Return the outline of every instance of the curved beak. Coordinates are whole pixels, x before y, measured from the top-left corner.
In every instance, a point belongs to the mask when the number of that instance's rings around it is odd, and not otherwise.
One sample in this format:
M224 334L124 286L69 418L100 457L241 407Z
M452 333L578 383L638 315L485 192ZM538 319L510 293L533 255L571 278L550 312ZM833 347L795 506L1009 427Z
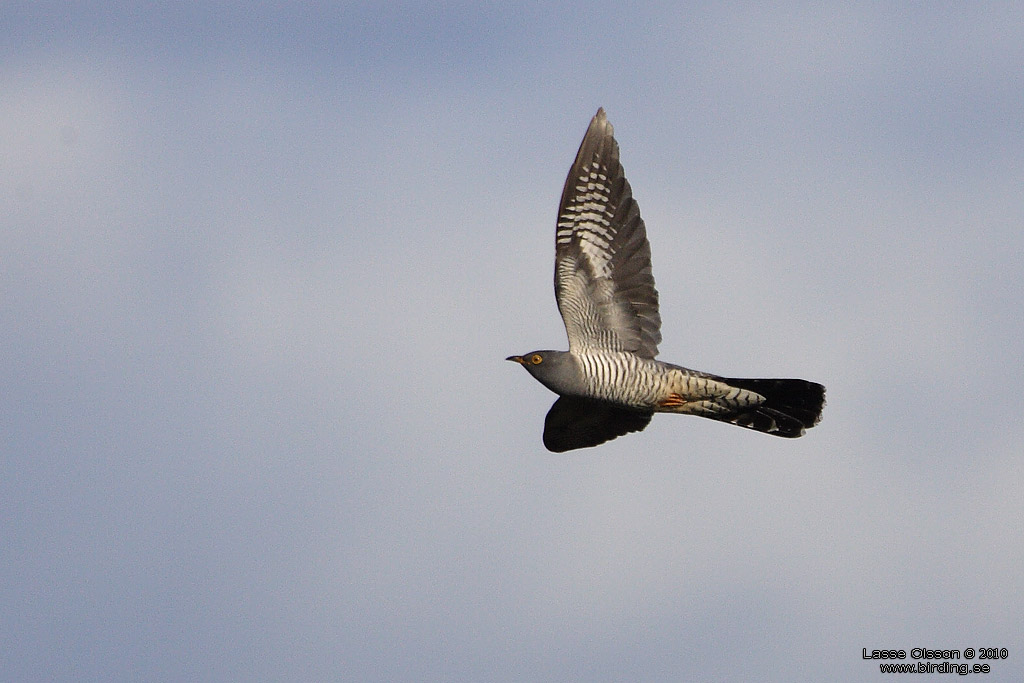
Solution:
M511 361L516 362L520 364L524 364L525 362L522 356L511 356L506 358L507 361Z

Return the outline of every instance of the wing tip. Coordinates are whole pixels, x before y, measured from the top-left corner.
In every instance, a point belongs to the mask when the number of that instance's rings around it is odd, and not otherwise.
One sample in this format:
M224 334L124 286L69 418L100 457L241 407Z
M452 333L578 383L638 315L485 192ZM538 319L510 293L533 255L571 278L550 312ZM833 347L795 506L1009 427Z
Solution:
M609 137L614 135L614 130L612 126L608 121L606 113L603 107L599 107L590 124L588 132L588 136L592 133L599 130L601 131L602 135L606 133Z

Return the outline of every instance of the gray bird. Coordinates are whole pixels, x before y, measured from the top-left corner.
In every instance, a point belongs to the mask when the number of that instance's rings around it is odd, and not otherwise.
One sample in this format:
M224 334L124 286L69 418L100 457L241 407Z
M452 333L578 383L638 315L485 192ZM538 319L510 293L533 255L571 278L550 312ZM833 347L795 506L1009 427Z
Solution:
M559 396L546 416L543 444L554 453L595 446L622 435L645 429L655 412L681 413L702 416L781 437L800 437L820 420L826 390L820 384L798 379L746 379L726 378L655 360L661 338L661 322L645 226L619 161L619 150L603 108L593 118L568 175L561 198L557 225L554 285L557 303L568 334L569 351L539 350L506 359L519 363L536 379Z

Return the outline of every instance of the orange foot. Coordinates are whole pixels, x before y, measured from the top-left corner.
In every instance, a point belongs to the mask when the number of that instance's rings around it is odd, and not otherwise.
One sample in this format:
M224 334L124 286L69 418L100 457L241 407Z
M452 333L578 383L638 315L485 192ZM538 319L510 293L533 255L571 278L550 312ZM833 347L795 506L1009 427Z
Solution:
M681 407L687 403L681 395L673 393L658 403L659 407L665 408L674 407Z

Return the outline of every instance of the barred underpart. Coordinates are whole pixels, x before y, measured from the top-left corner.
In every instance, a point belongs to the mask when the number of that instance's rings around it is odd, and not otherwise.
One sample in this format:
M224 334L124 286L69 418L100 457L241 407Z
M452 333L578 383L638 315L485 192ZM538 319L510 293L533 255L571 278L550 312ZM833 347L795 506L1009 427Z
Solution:
M798 437L819 421L824 402L824 387L816 383L795 379L752 379L726 378L620 352L621 353L581 354L576 357L589 396L638 410L690 414L726 422L765 433L787 437Z

